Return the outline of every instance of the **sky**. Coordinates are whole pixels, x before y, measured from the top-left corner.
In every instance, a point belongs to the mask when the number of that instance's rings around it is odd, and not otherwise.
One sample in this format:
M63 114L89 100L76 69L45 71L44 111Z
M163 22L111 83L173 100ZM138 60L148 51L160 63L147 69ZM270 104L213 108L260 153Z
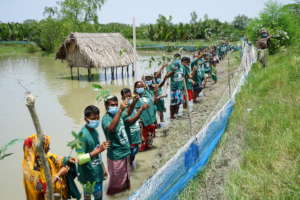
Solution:
M100 23L106 23L115 22L131 24L134 16L137 24L141 24L154 23L160 14L173 16L173 22L177 23L180 22L189 22L190 18L190 13L194 11L202 18L206 13L211 18L217 18L223 21L231 21L236 16L243 13L249 17L257 17L264 7L264 4L269 0L190 0L107 0L107 1L99 13L99 19ZM34 19L39 20L43 18L43 11L45 6L55 6L57 0L0 0L0 21L5 22L21 22L27 19ZM278 2L284 4L292 2L294 0L278 0Z

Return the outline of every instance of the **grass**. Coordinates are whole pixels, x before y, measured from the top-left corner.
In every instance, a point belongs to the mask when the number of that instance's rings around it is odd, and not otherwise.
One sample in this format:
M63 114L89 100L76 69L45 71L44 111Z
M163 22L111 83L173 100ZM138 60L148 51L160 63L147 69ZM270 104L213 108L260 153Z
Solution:
M300 193L300 111L300 56L299 44L286 49L275 55L269 57L268 68L262 69L259 64L254 65L247 82L238 96L236 105L227 130L219 148L221 148L225 143L234 144L227 140L228 135L240 135L243 141L242 143L239 162L237 167L229 169L229 172L225 175L224 192L224 196L228 199L236 200L247 199L299 199ZM208 175L207 169L192 180L188 186L180 195L179 199L198 199L200 188L204 186L204 181ZM212 161L209 163L208 168L214 165L214 155ZM218 149L215 154L219 154Z
M52 53L47 53L43 51L37 46L33 44L0 44L0 57L3 56L12 56L29 55L48 56L49 56L53 57L55 55Z

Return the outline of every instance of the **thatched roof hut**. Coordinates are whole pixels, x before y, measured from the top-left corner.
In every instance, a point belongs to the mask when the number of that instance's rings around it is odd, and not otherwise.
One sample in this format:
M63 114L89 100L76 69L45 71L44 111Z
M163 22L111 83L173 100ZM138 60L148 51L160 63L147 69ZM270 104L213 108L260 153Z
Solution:
M119 33L71 33L61 46L56 54L56 59L65 60L67 61L70 67L100 68L116 67L127 66L134 63L137 56L131 44Z

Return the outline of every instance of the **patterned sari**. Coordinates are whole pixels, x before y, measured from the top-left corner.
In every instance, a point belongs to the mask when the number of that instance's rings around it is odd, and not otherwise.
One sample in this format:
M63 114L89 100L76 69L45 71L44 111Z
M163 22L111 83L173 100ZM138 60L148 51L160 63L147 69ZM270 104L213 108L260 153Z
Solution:
M27 200L46 200L46 190L47 186L46 181L44 170L41 166L41 163L37 151L37 147L38 139L36 134L35 134L25 139L23 147L24 154L24 158L22 163L25 189ZM55 176L63 165L62 164L62 159L56 155L49 152L46 155L49 165L52 177L52 181ZM67 194L68 194L65 177L60 180L62 181L58 181L53 185L54 189L54 195L55 199L67 199ZM45 139L44 144L44 150L49 149L50 141L50 136L44 136Z

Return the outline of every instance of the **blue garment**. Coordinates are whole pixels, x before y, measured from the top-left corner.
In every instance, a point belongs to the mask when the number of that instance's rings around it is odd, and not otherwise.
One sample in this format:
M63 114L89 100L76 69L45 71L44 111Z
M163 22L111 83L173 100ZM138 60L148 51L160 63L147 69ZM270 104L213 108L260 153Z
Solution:
M96 182L95 187L94 185L94 190L92 195L93 195L95 200L102 200L103 187L103 183L101 182ZM91 194L90 194L86 191L84 189L84 199L91 199Z

